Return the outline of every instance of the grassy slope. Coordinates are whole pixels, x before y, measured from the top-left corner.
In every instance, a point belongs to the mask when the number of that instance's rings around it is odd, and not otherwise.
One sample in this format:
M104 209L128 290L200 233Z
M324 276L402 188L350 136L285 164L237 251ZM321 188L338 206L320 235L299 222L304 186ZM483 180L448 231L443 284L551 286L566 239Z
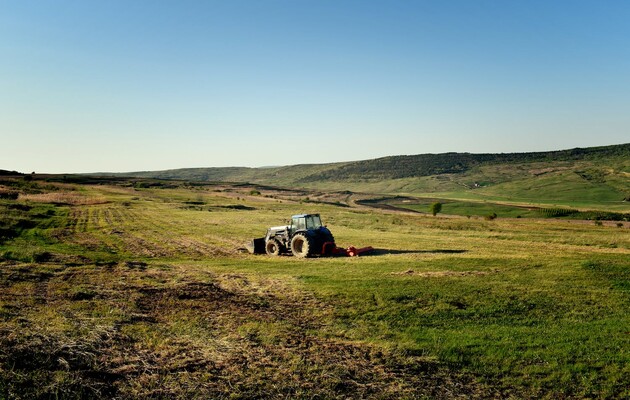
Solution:
M321 189L338 189L344 187L351 190L375 193L403 194L460 199L473 199L491 201L505 201L515 203L558 205L616 210L630 210L628 203L622 201L630 191L630 176L625 170L630 167L630 161L623 159L609 159L599 163L587 162L583 161L568 163L543 162L524 164L502 165L493 165L477 167L466 173L414 178L409 178L379 182L331 183L326 182L310 185ZM591 174L584 177L586 170Z
M189 168L161 171L151 171L137 172L118 175L134 176L148 178L171 179L195 181L216 182L254 182L264 184L272 184L277 185L292 184L310 175L323 173L329 170L333 170L347 163L334 163L332 164L309 164L277 167L259 168L236 167L216 168Z
M0 337L0 393L75 397L98 394L125 397L257 396L342 398L367 396L384 398L477 396L482 397L629 397L630 286L630 230L609 224L601 226L568 221L455 219L391 214L254 196L230 188L160 189L135 190L128 187L90 186L73 190L93 200L71 206L36 205L28 213L42 214L37 225L0 245ZM237 253L241 242L298 212L321 212L340 245L373 245L378 253L370 257L299 260L289 257L274 258ZM236 204L250 207L242 210L223 207Z
M630 209L622 200L630 196L630 144L613 146L540 153L488 154L449 153L435 155L401 156L356 162L315 165L301 165L260 169L246 168L226 168L190 169L154 172L136 173L137 176L208 181L254 182L260 184L328 190L348 190L370 193L402 193L411 195L494 201L508 201L518 203L534 203L622 211Z

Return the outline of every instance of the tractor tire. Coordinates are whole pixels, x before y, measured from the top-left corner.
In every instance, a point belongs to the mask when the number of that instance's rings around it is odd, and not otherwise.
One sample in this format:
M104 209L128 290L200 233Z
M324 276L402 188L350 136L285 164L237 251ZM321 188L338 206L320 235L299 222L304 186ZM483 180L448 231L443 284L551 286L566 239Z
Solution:
M265 250L268 255L276 256L280 255L280 254L282 250L280 243L275 239L271 239L266 243L265 248Z
M296 234L291 241L291 248L293 255L299 258L304 258L312 256L313 248L311 238L303 234Z

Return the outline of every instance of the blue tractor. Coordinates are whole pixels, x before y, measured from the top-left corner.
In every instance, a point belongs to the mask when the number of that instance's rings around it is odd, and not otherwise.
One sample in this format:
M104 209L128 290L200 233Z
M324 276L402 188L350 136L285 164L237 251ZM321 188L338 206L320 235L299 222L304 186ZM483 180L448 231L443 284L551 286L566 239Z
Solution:
M265 237L255 239L246 246L251 253L257 254L261 254L265 253L273 256L277 256L283 254L292 254L297 257L303 258L318 255L327 255L335 249L334 237L328 228L323 225L319 214L301 214L292 216L289 225L273 227L269 228Z

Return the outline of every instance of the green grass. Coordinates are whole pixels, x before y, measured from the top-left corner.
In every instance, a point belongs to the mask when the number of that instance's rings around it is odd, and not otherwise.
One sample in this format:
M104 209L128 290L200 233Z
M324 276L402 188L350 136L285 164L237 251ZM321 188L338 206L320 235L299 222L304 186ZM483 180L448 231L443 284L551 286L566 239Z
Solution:
M560 218L578 220L630 221L630 212L623 212L595 210L581 210L564 206L558 207L528 206L522 205L498 203L487 201L462 201L447 199L407 198L402 200L398 197L393 197L380 200L364 202L362 204L377 206L381 204L393 206L403 210L410 210L422 213L431 213L431 205L436 202L441 202L443 206L440 213L448 215L456 215L470 217L487 217L492 216L492 220L497 217L506 218Z
M118 185L76 186L86 196L108 200L97 204L62 206L6 200L2 204L4 227L15 227L14 221L30 221L0 243L0 393L18 397L171 397L248 398L264 396L278 398L438 398L458 396L485 398L622 398L630 396L630 315L630 229L612 224L537 218L503 219L527 209L466 201L444 202L443 213L475 216L496 211L498 220L402 214L290 200L288 195L251 194L251 187L217 186L136 189L122 182ZM299 212L319 212L341 246L374 246L375 255L355 258L320 258L301 260L291 257L254 256L237 251L245 241Z
M212 182L251 182L256 184L330 191L351 191L363 193L402 194L452 199L525 204L531 203L542 204L548 207L560 206L611 211L628 212L630 193L629 177L630 171L630 143L621 145L540 153L484 154L451 153L388 157L371 160L330 164L299 165L268 168L204 168L136 173L136 176Z
M523 207L492 203L433 199L421 199L408 202L392 201L387 203L404 209L408 209L424 213L429 213L431 204L437 201L441 201L443 205L440 213L450 215L456 215L469 217L474 216L482 217L488 215L495 214L499 217L508 218L540 218L542 215L538 210L532 207Z

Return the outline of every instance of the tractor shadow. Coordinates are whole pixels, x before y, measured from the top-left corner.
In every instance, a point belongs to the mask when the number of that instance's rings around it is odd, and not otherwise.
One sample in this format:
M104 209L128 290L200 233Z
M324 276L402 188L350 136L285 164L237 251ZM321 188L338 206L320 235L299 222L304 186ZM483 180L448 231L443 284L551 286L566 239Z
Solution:
M407 250L385 249L374 249L369 255L377 256L381 255L396 254L460 254L468 252L468 250L456 249L444 249L422 250Z

